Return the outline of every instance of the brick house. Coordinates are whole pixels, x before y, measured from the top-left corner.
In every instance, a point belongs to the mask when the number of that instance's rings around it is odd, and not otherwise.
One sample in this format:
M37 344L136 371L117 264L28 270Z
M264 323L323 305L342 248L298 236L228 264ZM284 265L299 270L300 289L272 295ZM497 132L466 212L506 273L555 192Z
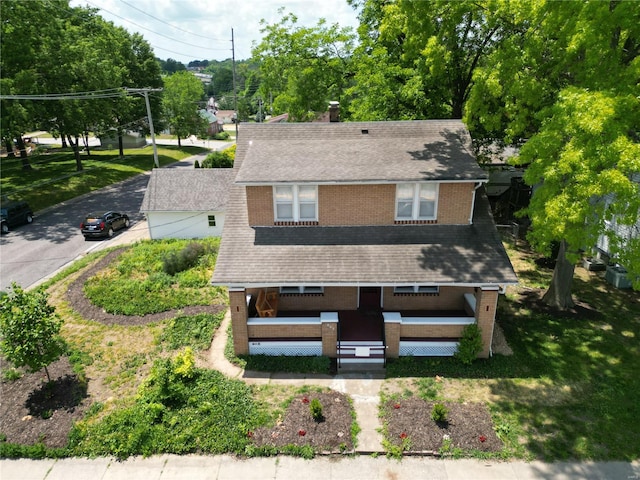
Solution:
M243 124L239 133L234 170L236 175L227 206L227 216L212 284L228 286L235 354L322 355L340 359L338 364L374 362L405 355L446 356L454 354L464 326L477 321L482 330L483 348L480 357L490 356L498 295L517 280L494 223L483 186L488 177L472 155L470 135L460 120L284 124Z

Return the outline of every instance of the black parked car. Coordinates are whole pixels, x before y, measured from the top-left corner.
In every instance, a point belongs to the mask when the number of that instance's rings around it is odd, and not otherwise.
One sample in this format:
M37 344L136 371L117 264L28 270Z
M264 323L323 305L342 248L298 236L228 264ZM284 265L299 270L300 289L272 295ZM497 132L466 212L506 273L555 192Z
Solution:
M2 234L8 233L10 228L17 225L25 224L29 224L33 222L33 214L31 209L27 202L15 200L9 200L3 197L1 207L0 205L1 229Z
M112 237L115 231L130 227L130 221L128 215L111 211L101 214L90 214L86 216L84 220L80 225L81 232L86 239L97 237Z

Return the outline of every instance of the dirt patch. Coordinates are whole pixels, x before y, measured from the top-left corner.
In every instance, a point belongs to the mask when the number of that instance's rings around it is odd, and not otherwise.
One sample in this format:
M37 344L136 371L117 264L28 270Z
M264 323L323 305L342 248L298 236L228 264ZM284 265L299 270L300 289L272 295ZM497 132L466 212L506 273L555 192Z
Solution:
M2 400L0 404L0 430L8 442L26 445L31 445L41 442L49 448L63 447L67 445L68 435L74 423L82 418L90 405L85 384L74 374L68 358L64 357L48 366L52 382L48 384L45 372L27 373L15 381L2 381ZM4 372L8 366L0 358L0 366Z
M400 446L405 442L407 452L442 452L448 449L459 448L465 451L477 450L485 452L496 452L501 450L503 445L495 433L489 410L483 403L462 403L442 402L448 410L447 422L436 422L430 417L435 402L428 402L415 397L402 400L390 400L384 407L388 431L388 437L392 445Z
M252 433L252 441L257 446L268 446L283 447L287 445L303 446L308 445L319 451L331 452L335 453L352 451L354 447L351 437L351 427L353 420L351 413L352 407L347 397L343 394L335 391L330 392L303 394L295 397L286 410L282 419L272 428L261 428ZM318 399L322 406L323 418L319 421L314 420L310 411L310 402L314 399Z

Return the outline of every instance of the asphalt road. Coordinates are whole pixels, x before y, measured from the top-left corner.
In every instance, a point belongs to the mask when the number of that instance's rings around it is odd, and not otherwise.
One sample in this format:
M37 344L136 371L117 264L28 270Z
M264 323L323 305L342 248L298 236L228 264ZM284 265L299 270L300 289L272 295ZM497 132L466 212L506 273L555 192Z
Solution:
M80 232L79 225L86 213L112 210L118 211L128 214L132 224L130 228L135 228L143 219L143 215L139 212L149 176L143 174L116 185L104 188L36 213L33 224L15 227L8 234L0 236L0 290L6 290L14 281L23 288L27 288L89 251L107 246L112 240L95 239L86 241ZM121 231L116 233L114 239L121 235Z

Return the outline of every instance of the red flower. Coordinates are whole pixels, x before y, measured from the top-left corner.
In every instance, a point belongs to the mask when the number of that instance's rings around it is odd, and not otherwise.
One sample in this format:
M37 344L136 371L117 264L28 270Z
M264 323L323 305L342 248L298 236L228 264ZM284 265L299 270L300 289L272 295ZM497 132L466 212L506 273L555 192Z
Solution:
M306 435L306 431L302 429L301 428L298 432L299 437L300 436L304 436Z
M309 400L306 396L302 398L302 403L307 404L309 403Z
M484 435L480 435L479 438L480 442L484 443L487 439L488 438Z
M394 405L394 409L400 409L401 407L402 406L398 403L397 403L395 404Z
M400 438L403 439L407 438L407 434L404 432L403 431L400 435Z
M252 431L248 431L247 433L247 437L250 438L251 438L255 435L254 434Z

